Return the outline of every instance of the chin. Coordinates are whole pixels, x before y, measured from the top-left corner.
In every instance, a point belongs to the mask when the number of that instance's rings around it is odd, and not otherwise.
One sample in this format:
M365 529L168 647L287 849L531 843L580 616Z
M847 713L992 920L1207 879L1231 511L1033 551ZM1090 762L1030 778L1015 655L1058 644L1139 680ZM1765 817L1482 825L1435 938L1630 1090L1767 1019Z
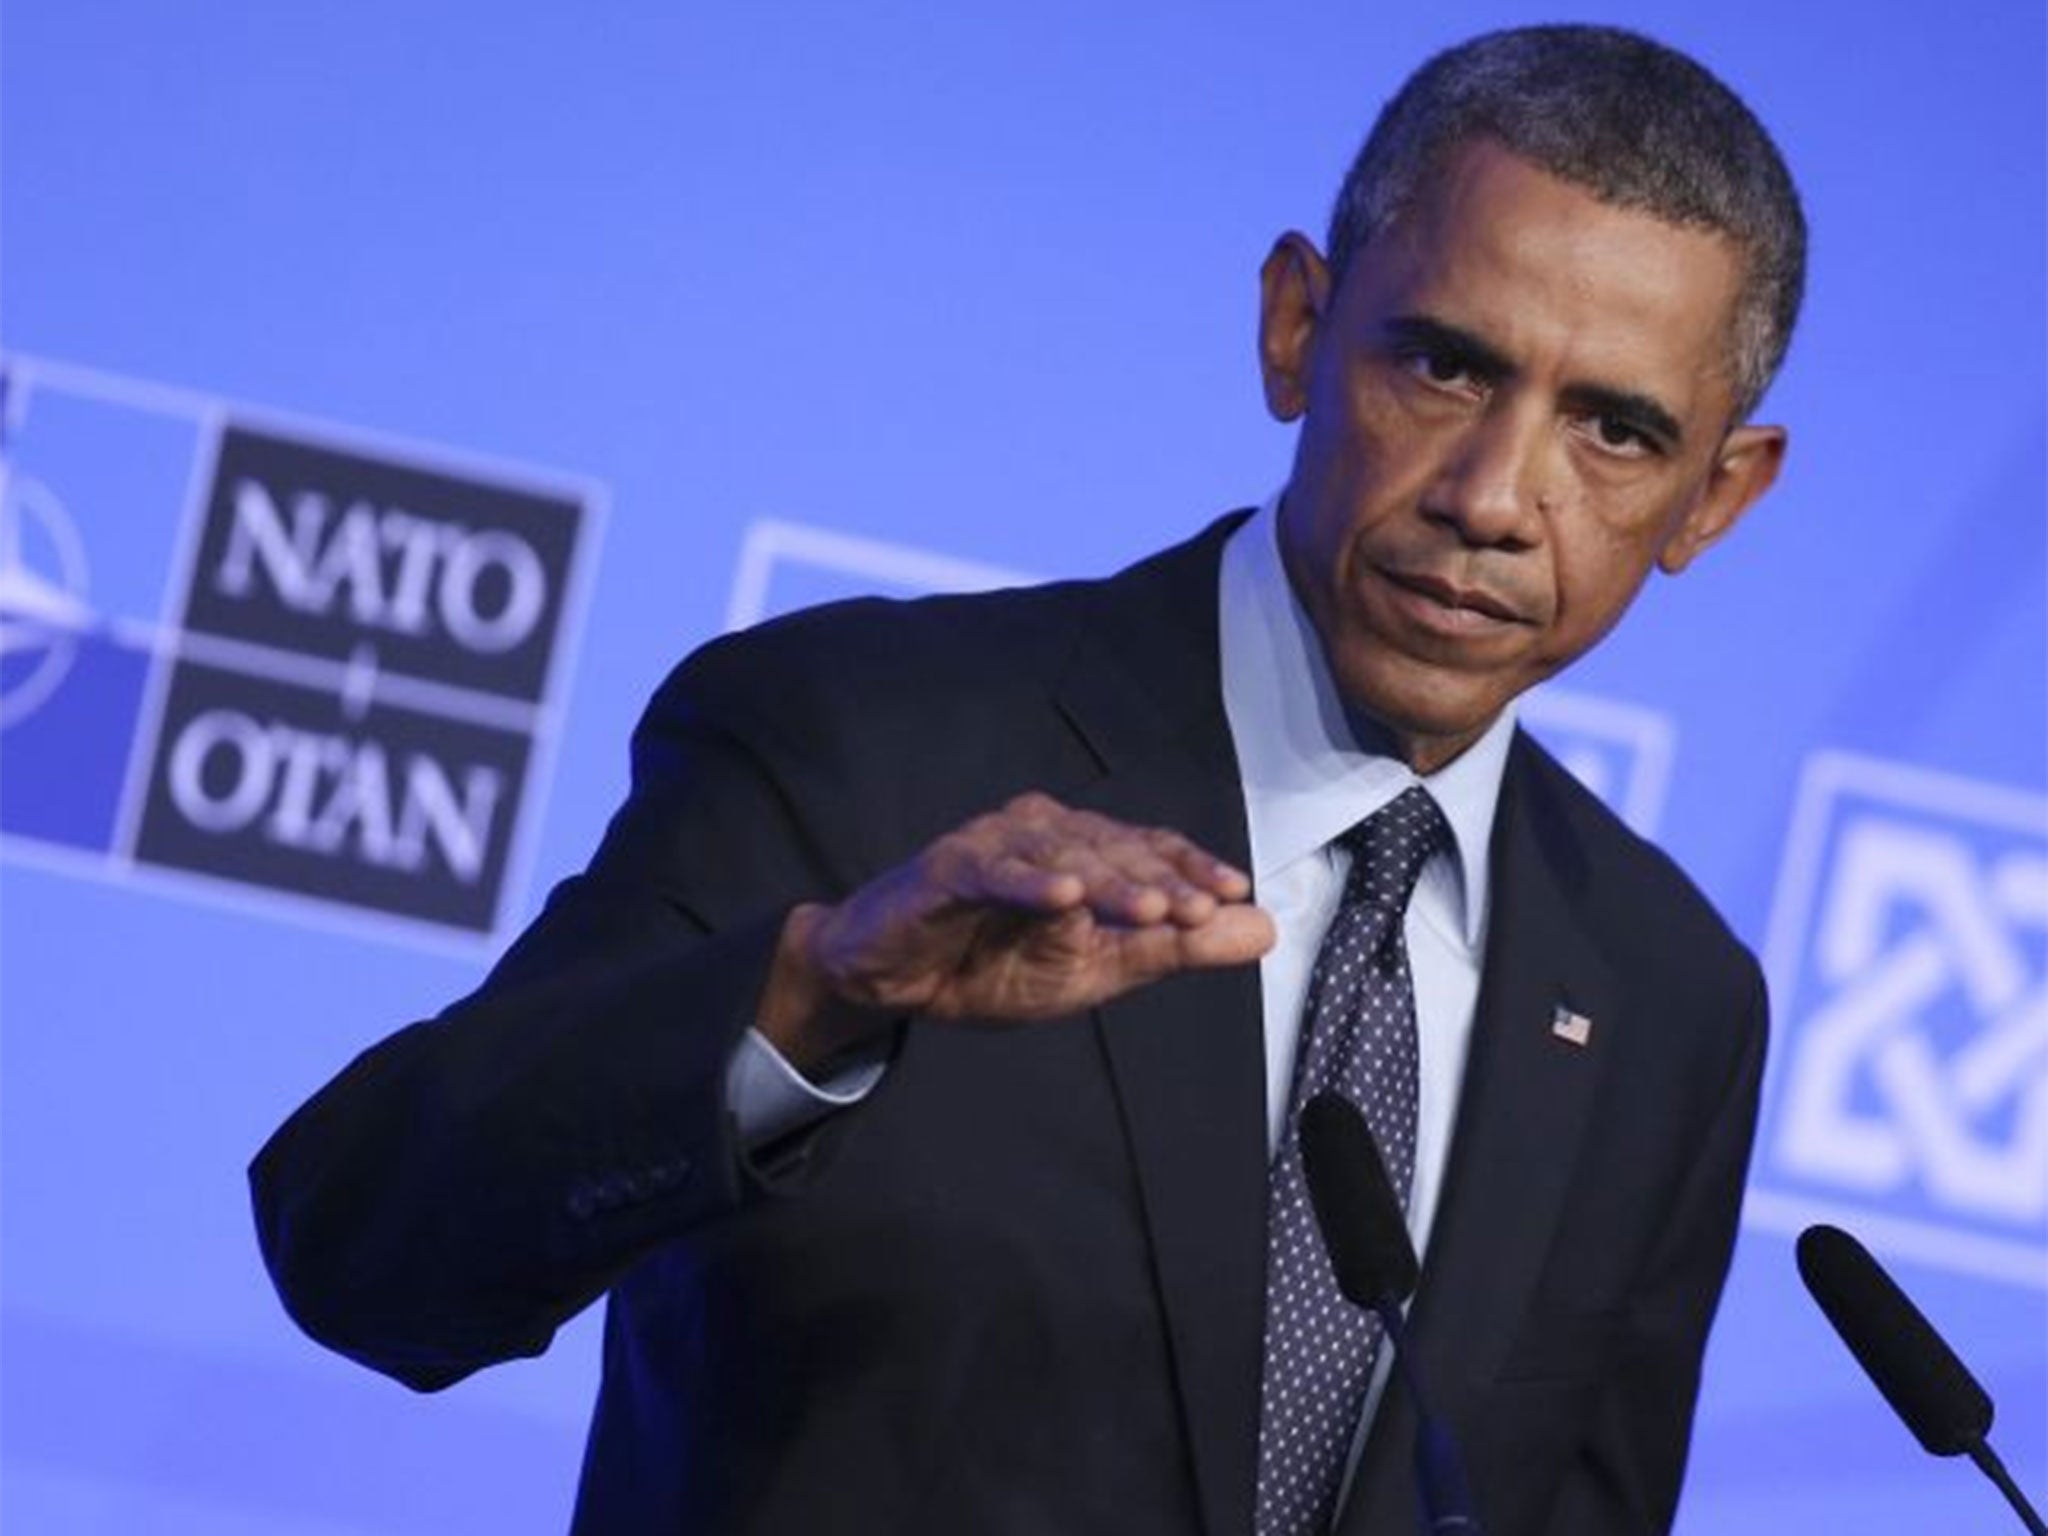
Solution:
M1489 727L1515 695L1513 691L1477 685L1468 677L1402 659L1389 660L1382 648L1374 646L1378 654L1362 664L1342 669L1335 681L1347 704L1381 723L1400 740L1412 765L1419 750L1434 746L1454 756Z

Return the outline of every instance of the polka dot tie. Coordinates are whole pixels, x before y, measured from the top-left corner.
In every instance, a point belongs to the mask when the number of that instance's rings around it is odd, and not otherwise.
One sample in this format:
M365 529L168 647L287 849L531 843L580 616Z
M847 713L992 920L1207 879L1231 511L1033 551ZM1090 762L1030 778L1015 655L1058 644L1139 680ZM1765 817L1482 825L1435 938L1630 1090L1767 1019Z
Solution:
M1333 1088L1359 1106L1380 1150L1396 1193L1406 1202L1413 1177L1419 1066L1412 983L1402 920L1419 873L1431 854L1450 843L1450 830L1433 798L1418 784L1338 839L1353 855L1340 906L1321 944L1310 978L1288 1112L1269 1175L1269 1244L1256 1514L1256 1536L1306 1536L1327 1531L1379 1347L1380 1322L1341 1296L1308 1198L1297 1134L1299 1111L1315 1093Z

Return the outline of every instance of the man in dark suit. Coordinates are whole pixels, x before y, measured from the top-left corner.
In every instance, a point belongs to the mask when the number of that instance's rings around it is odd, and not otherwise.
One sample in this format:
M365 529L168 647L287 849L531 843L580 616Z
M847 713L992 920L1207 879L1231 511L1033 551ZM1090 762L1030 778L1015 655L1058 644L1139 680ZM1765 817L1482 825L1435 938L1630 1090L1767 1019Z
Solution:
M1270 1173L1292 1144L1317 938L1352 900L1345 826L1421 786L1445 822L1405 909L1399 1013L1413 1013L1411 1222L1426 1257L1412 1328L1493 1532L1629 1532L1667 1525L1677 1497L1705 1337L1728 1261L1761 1076L1765 1008L1757 968L1689 884L1513 727L1513 699L1597 641L1655 566L1674 573L1727 531L1775 478L1786 436L1747 419L1784 348L1799 297L1804 235L1789 178L1748 111L1697 65L1628 33L1561 27L1483 37L1428 64L1384 112L1341 194L1328 255L1290 233L1262 268L1261 360L1270 409L1304 425L1283 494L1109 580L916 604L844 604L707 646L670 677L635 734L634 788L587 873L564 883L477 994L364 1054L273 1137L253 1169L264 1250L292 1313L323 1341L425 1390L545 1345L560 1322L609 1291L605 1370L577 1516L579 1532L1239 1532L1412 1530L1411 1418L1366 1350L1337 1412L1361 1437L1292 1513L1272 1493L1279 1382L1268 1354Z

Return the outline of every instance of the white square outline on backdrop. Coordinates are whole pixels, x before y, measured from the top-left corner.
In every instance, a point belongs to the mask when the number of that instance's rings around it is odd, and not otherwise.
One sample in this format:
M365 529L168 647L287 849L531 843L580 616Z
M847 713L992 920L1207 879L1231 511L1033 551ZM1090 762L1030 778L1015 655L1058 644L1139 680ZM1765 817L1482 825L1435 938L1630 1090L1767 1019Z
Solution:
M2048 798L1933 770L1837 750L1821 750L1806 758L1766 934L1765 968L1774 998L1794 997L1812 924L1833 806L1851 793L1925 814L2048 838ZM2048 1290L2048 1249L2025 1242L1985 1236L1964 1226L1893 1215L1848 1196L1829 1198L1771 1188L1767 1150L1761 1148L1742 1213L1745 1225L1792 1234L1815 1222L1851 1225L1873 1250L1975 1277ZM1782 1045L1773 1054L1763 1101L1770 1118L1759 1127L1759 1138L1776 1130L1778 1097L1788 1054Z

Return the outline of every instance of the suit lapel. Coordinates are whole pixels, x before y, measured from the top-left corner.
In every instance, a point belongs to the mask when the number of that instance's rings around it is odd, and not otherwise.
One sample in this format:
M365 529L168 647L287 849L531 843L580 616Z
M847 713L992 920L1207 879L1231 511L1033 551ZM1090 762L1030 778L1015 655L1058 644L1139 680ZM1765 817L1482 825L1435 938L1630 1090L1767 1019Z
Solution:
M1577 895L1588 878L1582 854L1548 800L1529 742L1517 735L1504 784L1492 858L1493 894L1482 981L1446 1180L1410 1320L1412 1337L1434 1396L1432 1408L1454 1425L1466 1425L1491 1384L1527 1309L1574 1173L1577 1154L1613 1031L1626 1026L1612 972L1579 922ZM1414 1528L1411 1457L1414 1420L1396 1385L1390 1383L1342 1530L1348 1533L1409 1531ZM1573 1041L1572 1015L1591 1023L1583 1043Z
M1111 1001L1098 1011L1100 1037L1123 1117L1144 1210L1201 1508L1211 1536L1234 1536L1251 1528L1264 1296L1265 1190L1264 1046L1257 967L1179 975ZM1229 525L1219 524L1200 540L1103 589L1106 600L1058 687L1059 705L1104 766L1103 776L1072 798L1118 819L1173 827L1222 858L1248 868L1249 852L1238 773L1221 702L1216 632L1218 555Z

